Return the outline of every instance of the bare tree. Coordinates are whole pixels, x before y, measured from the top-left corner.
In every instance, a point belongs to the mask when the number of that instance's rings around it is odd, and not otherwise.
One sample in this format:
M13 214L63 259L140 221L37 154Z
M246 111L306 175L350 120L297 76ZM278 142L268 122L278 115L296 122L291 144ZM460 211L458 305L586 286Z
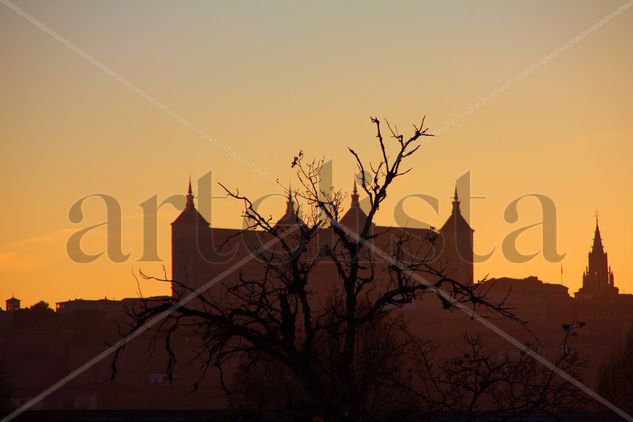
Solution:
M382 315L363 325L358 334L358 342L355 353L354 383L360 388L356 395L364 399L359 407L366 413L371 414L375 420L382 414L392 417L396 414L410 416L416 414L420 407L420 399L401 383L408 378L407 364L407 344L404 327L407 325L401 317ZM244 357L237 373L236 381L232 390L232 406L239 408L297 412L313 405L313 399L301 381L283 364L268 357L261 353L254 353ZM331 338L322 338L317 343L317 349L320 356L321 366L319 373L330 402L335 402L343 387L337 368L340 364L340 345ZM322 413L323 409L316 407L314 413Z
M241 272L222 284L223 293L221 301L209 294L199 294L196 306L186 304L173 309L155 332L164 338L168 354L167 370L170 375L176 358L171 339L181 326L195 327L202 344L201 355L205 368L199 376L204 377L208 368L216 367L223 373L229 360L241 360L245 375L280 367L278 374L285 374L289 389L301 385L301 393L294 396L292 400L302 400L301 407L332 419L361 417L392 384L381 371L380 365L395 364L402 352L394 334L381 331L395 324L399 310L405 305L420 300L426 293L439 297L446 309L461 303L484 307L495 315L515 319L501 304L490 303L478 289L467 281L453 278L450 271L432 264L435 236L415 242L404 232L380 231L375 228L374 220L394 181L412 170L405 167L429 134L422 121L408 138L387 124L392 142L385 141L380 119L372 118L378 142L379 160L373 163L363 161L355 150L349 149L358 167L360 188L367 196L368 207L353 227L341 223L343 194L337 190L321 187L322 161L306 161L302 152L295 156L291 167L296 170L300 188L290 193L297 201L301 217L277 223L257 210L249 198L238 191L224 188L229 196L244 202L247 226L242 234L252 240L255 232L260 246L251 251L261 265L256 273ZM137 316L133 331L154 317L171 308L173 303L151 303ZM314 272L322 264L328 265L327 285L315 282ZM191 291L184 282L173 280L185 293ZM231 386L224 382L228 394Z
M412 338L410 342L413 375L410 387L419 398L425 413L444 412L473 420L480 418L520 419L528 416L543 415L559 417L566 413L584 410L586 400L581 391L549 369L543 366L522 350L502 351L487 346L482 335L472 335L467 333L462 336L465 346L462 351L443 359L434 354L435 348L432 344ZM584 324L579 322L563 325L564 335L558 352L552 362L557 369L579 379L581 370L587 363L571 346L570 340ZM537 353L542 352L538 346L526 345Z

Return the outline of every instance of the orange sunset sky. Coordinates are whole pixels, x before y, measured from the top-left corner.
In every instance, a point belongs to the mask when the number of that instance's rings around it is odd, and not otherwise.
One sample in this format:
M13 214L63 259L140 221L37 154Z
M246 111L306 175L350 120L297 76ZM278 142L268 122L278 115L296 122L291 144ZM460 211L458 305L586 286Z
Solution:
M368 116L386 117L405 132L425 114L431 132L440 132L411 161L414 171L397 182L377 220L381 224L394 224L394 205L406 195L423 193L440 199L439 215L419 200L405 203L408 216L440 227L450 211L450 199L456 179L469 172L473 197L469 220L475 229L475 252L482 255L496 248L491 258L475 265L476 277L536 275L548 282L562 282L574 293L580 285L592 239L596 209L617 287L633 294L633 169L633 11L624 0L567 1L309 2L243 2L57 1L13 0L17 7L208 134L222 145L209 141L16 12L3 0L0 4L0 147L3 205L0 211L0 299L16 295L27 306L43 299L50 303L75 298L120 298L139 295L134 271L160 272L161 263L141 261L143 216L140 204L156 194L160 200L185 191L189 173L194 180L211 170L214 196L222 196L218 180L253 197L283 192L274 179L287 183L292 174L289 164L300 148L309 157L332 159L334 184L349 191L355 167L345 147L353 146L366 158L376 157L375 138ZM69 209L80 197L103 192L116 198L121 207L123 252L131 256L118 264L103 256L91 263L79 264L67 257L66 244L72 233L105 220L104 203L93 197L84 203L84 221L74 225L69 219ZM506 222L503 211L514 199L532 192L548 196L557 206L557 252L567 254L561 262L548 262L541 253L525 263L512 263L502 255L501 243L514 230L541 221L541 208L534 198L521 201L517 223ZM239 227L241 204L229 199L213 199L211 225ZM158 222L158 252L169 272L169 225L178 212L168 205L160 210ZM543 249L539 226L520 236L519 247L526 254ZM84 249L94 254L105 249L105 226L86 235ZM167 294L168 286L144 281L140 286L144 295ZM285 201L280 195L264 203L278 217ZM476 109L445 129L438 129L477 103ZM594 25L568 48L559 49ZM512 79L506 90L486 97ZM513 80L538 62L535 70ZM228 150L244 158L237 161Z

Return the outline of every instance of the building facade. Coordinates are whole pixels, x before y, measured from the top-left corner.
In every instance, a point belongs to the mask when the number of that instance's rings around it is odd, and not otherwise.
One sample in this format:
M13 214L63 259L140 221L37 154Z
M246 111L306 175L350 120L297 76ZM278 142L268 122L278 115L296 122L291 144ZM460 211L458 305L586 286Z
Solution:
M191 184L189 184L185 208L172 224L172 265L173 295L177 296L188 290L195 290L232 266L246 260L249 254L260 245L271 239L264 231L223 228L212 227L195 207ZM473 255L473 230L462 214L456 189L451 214L438 231L434 229L391 227L372 225L370 231L376 234L375 245L382 250L391 253L397 238L407 237L409 249L426 256L433 267L454 279L465 284L472 284L474 280ZM357 234L367 220L367 215L362 206L355 184L349 207L337 223ZM285 214L274 224L278 228L289 227L295 224L304 224L291 193L288 198ZM336 241L336 235L331 228L325 227L319 231L317 243L330 245ZM246 268L255 271L262 269L254 259L238 266L240 271ZM321 266L328 266L326 259ZM315 272L324 272L322 268ZM319 253L316 247L314 253Z

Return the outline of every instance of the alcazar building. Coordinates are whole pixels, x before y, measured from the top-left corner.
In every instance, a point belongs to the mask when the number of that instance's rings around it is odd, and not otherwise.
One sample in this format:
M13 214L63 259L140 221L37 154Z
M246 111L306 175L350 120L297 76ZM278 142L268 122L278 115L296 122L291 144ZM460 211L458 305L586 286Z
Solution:
M191 289L196 289L213 279L217 275L244 259L269 238L263 231L213 227L196 209L190 183L185 208L172 224L172 279L174 283L173 295L181 294L176 286L184 284ZM409 250L416 251L417 256L425 258L436 269L465 284L472 284L474 280L473 259L473 230L461 213L457 190L455 190L451 214L438 231L431 229L391 227L372 225L371 232L376 234L376 247L391 253L395 239L407 239ZM360 203L355 183L349 206L340 219L339 224L352 231L357 232L364 226L367 216ZM300 224L304 224L291 194L289 194L284 215L274 225L279 228L287 228ZM332 228L323 227L318 235L318 242L331 244L336 238ZM246 265L239 265L241 271L246 267L254 271L261 271L258 263L249 261ZM321 275L328 277L327 271L322 268ZM328 266L327 259L322 265Z

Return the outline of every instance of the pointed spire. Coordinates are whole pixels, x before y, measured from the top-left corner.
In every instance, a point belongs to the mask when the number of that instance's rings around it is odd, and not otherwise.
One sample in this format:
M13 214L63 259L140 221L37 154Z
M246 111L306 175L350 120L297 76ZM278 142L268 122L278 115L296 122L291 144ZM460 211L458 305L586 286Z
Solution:
M286 215L290 215L295 214L293 197L292 196L292 192L291 183L289 182L288 192L287 203Z
M356 178L354 178L353 191L351 197L351 207L358 207L359 205L359 197L357 187Z
M301 219L297 211L294 206L294 200L292 190L289 182L287 201L287 205L285 214L280 218L276 224L276 227L280 228L298 224L301 225L306 225Z
M459 213L461 212L460 207L460 201L458 196L457 187L458 186L455 186L454 195L452 205L453 203L453 213Z
M194 205L191 181L191 176L189 176L188 189L186 197L186 208L194 207Z
M593 242L592 251L592 252L602 254L604 250L601 237L598 218L598 214L596 211L595 217L596 223Z
M596 222L592 248L588 255L588 264L583 275L583 287L575 294L583 296L587 294L589 298L594 297L608 295L617 295L619 290L614 284L614 279L612 270L608 263L608 258L603 246L600 230L597 211L595 217Z

